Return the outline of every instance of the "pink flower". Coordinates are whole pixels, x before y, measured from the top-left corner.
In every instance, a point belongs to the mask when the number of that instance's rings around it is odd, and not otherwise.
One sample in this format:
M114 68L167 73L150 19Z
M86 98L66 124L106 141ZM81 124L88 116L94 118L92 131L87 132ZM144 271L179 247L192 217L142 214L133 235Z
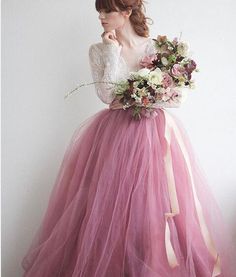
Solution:
M143 67L150 69L154 67L153 66L152 62L156 59L156 55L155 54L151 54L153 55L146 56L140 61L140 65Z
M173 85L173 81L171 76L167 73L164 73L163 75L162 84L164 88L171 87Z
M181 76L185 71L185 69L178 64L174 64L174 65L171 70L171 73L175 76Z
M162 99L163 101L168 102L172 100L173 100L177 99L175 98L179 96L179 91L174 88L167 87L169 88L165 89L165 91L162 97Z

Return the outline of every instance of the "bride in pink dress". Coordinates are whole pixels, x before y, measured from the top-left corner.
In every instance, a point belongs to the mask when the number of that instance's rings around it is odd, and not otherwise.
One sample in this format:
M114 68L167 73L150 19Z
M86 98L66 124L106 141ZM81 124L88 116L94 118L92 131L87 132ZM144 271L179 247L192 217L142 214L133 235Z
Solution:
M176 108L181 106L181 102L156 106L154 115L142 117L139 121L131 119L130 109L124 111L115 97L112 84L96 83L95 87L98 97L109 106L85 120L74 132L63 159L41 224L22 262L25 277L186 277L236 277L231 261L233 254L219 209L210 189L203 171L200 167L186 132L179 119L172 115L168 108ZM92 44L89 49L89 60L94 81L114 81L128 77L129 72L140 69L139 63L142 57L155 52L153 39L149 37L149 31L144 13L142 0L118 0L112 1L96 0L96 6L104 31L101 42Z

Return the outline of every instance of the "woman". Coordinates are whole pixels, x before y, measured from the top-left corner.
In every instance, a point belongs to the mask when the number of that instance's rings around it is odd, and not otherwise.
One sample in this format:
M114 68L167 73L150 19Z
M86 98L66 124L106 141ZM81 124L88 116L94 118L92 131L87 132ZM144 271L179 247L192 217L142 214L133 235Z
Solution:
M96 92L101 101L109 105L109 109L103 109L82 123L75 132L67 149L49 200L48 206L42 222L29 249L22 262L25 271L24 276L31 277L61 276L66 277L171 277L200 277L221 276L228 277L235 276L230 266L230 249L227 243L219 209L209 189L205 178L197 163L193 149L180 121L165 109L180 106L181 102L172 105L156 106L155 116L142 118L139 122L131 119L130 110L124 110L114 94L114 86L104 83L96 83ZM96 0L96 8L99 13L99 18L104 29L101 42L90 45L89 55L92 74L94 81L114 81L127 77L130 71L141 69L139 62L142 57L155 51L153 41L150 37L142 2L138 0Z

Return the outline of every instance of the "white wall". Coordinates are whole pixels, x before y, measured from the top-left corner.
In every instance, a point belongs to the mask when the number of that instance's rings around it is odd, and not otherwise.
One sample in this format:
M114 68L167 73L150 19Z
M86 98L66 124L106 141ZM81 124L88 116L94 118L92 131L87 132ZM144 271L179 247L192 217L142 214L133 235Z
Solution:
M2 2L3 48L3 92L2 151L3 155L2 186L2 255L2 277L22 276L20 262L41 220L60 163L67 145L73 132L78 125L89 116L106 107L97 97L92 86L84 88L80 93L64 101L64 94L78 83L91 81L88 59L88 48L90 44L101 40L102 31L94 5L94 1L52 1L8 0ZM236 235L235 198L236 193L235 148L236 133L235 128L236 117L235 108L236 104L235 97L235 34L232 29L235 24L235 1L211 0L202 2L190 0L176 1L164 1L150 0L146 13L155 20L151 28L151 36L154 37L158 34L166 34L171 37L178 36L182 30L182 38L189 42L201 71L196 75L197 87L184 105L174 113L183 121L204 168L207 173L213 190L231 228L232 234Z

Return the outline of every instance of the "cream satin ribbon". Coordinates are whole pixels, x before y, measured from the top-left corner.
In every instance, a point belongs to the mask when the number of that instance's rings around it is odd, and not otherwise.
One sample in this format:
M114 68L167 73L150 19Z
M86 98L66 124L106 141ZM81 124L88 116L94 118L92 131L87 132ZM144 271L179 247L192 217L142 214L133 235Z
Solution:
M198 199L194 183L194 180L191 168L191 164L189 158L188 152L185 146L181 133L179 129L170 115L163 109L162 109L164 113L166 122L165 123L165 137L167 145L165 146L167 147L164 159L165 164L165 168L167 176L168 188L170 200L171 212L165 214L166 221L165 226L165 241L166 251L168 262L171 267L176 267L178 264L176 256L173 247L171 243L170 234L170 229L168 219L180 213L178 201L173 170L171 152L170 146L171 140L171 131L173 131L180 147L186 163L191 181L190 184L192 189L194 200L196 210L199 222L202 235L205 243L210 254L214 257L215 261L214 268L213 267L212 277L218 276L221 272L220 259L213 241L206 224L199 199Z

